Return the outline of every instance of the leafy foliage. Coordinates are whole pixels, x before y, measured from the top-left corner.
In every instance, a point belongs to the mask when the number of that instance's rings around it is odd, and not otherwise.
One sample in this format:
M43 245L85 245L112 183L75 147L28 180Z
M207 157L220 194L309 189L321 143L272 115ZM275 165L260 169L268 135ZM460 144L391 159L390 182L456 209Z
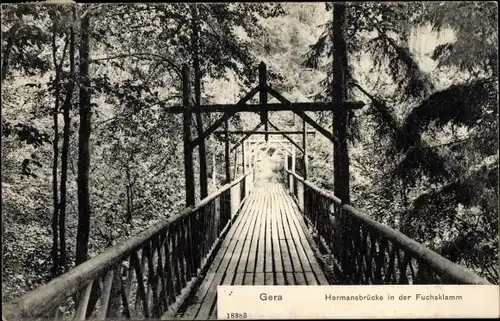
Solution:
M452 3L438 2L433 4L416 3L397 5L371 3L348 6L348 22L345 27L352 82L351 97L369 97L369 107L360 112L351 114L351 130L364 133L356 138L351 134L352 147L350 151L354 168L351 176L356 201L377 219L402 230L457 262L464 264L497 283L498 279L497 258L498 251L497 230L498 223L497 208L487 205L498 200L497 179L490 171L498 171L498 109L496 79L497 55L496 51L497 15L494 3ZM331 21L326 23L323 33L305 56L305 66L331 70ZM326 100L333 85L328 77L318 85L322 87L317 99ZM434 45L423 53L418 51L424 39ZM329 166L321 166L317 174L324 178ZM476 224L466 213L473 213L483 224ZM367 157L360 149L371 155L376 159Z
M498 43L496 23L498 19L498 8L494 3L484 2L449 3L443 2L436 2L431 5L425 6L425 10L420 20L424 23L430 23L435 31L440 31L447 28L454 30L455 37L455 41L445 43L436 47L432 53L432 58L438 61L438 67L456 66L463 70L476 71L483 71L497 75L498 67L498 55L497 51Z
M181 210L184 206L182 148L181 117L164 112L171 106L181 104L180 69L183 63L192 64L191 4L137 4L128 6L98 5L78 5L77 15L90 14L92 18L90 40L92 112L90 187L91 223L89 251L91 257L119 241L152 225L158 221ZM53 152L49 143L53 142L54 124L52 120L56 91L51 39L56 31L56 61L62 61L59 92L60 107L69 98L70 107L70 137L66 224L69 267L73 264L78 220L76 192L77 157L79 119L77 115L78 86L82 86L81 80L70 72L69 55L62 55L72 26L79 42L79 27L74 25L72 17L73 6L38 6L26 5L2 5L2 100L2 116L2 164L3 216L7 223L5 233L12 236L24 225L37 230L36 235L27 234L20 244L26 248L36 246L36 250L23 251L13 245L17 240L11 237L4 239L4 253L9 259L4 279L8 295L4 300L17 296L48 280L50 273L46 263L50 254L51 208L52 197L50 184ZM239 74L243 85L254 80L257 62L249 49L251 39L243 35L259 34L261 17L268 18L282 14L280 6L273 4L246 5L245 4L200 4L201 37L200 57L203 80L206 86L227 78L230 70ZM207 153L223 155L223 144L214 140ZM29 264L20 269L27 254L34 256L45 268ZM225 93L204 92L204 101L216 100ZM68 93L74 81L77 87L72 98ZM20 283L16 273L27 282ZM59 120L60 133L64 122ZM20 173L30 179L21 179Z
M469 127L475 126L484 116L484 106L488 101L492 99L494 94L485 81L476 81L470 84L464 84L454 85L442 91L435 92L426 99L418 106L414 108L406 118L400 130L403 136L396 138L396 147L401 150L406 150L411 146L415 144L415 139L428 129L431 122L437 127L442 127L446 125L450 122L457 126L463 125Z

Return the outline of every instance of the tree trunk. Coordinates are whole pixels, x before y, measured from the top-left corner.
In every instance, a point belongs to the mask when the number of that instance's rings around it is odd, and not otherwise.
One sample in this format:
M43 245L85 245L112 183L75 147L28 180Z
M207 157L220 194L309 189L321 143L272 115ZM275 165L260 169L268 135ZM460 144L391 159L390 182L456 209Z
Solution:
M58 227L59 211L58 188L58 163L59 151L58 147L59 141L58 123L59 105L59 97L60 71L57 62L57 48L56 44L57 34L57 23L53 23L52 50L52 55L55 72L55 79L53 83L55 90L55 103L53 111L53 126L54 130L53 149L52 180L53 204L52 227L52 234L53 240L51 257L53 261L52 272L52 277L55 278L58 273L58 266L59 260L58 251L59 247L58 242Z
M346 84L347 65L348 63L347 59L346 44L344 35L345 19L345 12L346 8L344 4L335 4L333 11L333 28L332 32L333 48L333 81L332 96L334 105L339 106L333 115L334 129L338 142L337 146L334 145L334 193L341 199L343 203L350 203L349 172L349 161L347 141L347 111L343 104L346 98L347 89Z
M130 169L129 164L127 164L126 171L127 184L126 185L127 205L127 209L126 220L128 224L131 224L132 222L133 202L133 199L131 182L130 173Z
M60 240L60 255L59 259L60 261L59 266L63 268L65 273L67 269L66 240L65 222L67 199L66 200L67 190L67 180L70 137L70 129L71 123L70 112L72 104L73 93L75 85L75 80L76 76L75 71L75 35L74 28L72 25L70 32L70 46L69 50L70 68L70 74L72 78L68 83L66 97L63 106L63 116L64 120L63 135L63 142L61 156L61 171L60 194L59 232ZM73 22L76 22L75 12L74 10L73 15Z
M78 221L76 247L75 262L76 266L88 260L88 245L90 233L90 220L91 216L90 205L89 178L90 160L90 150L89 150L91 126L91 100L89 64L90 48L90 12L88 8L80 18L80 30L79 71L80 90L79 95L79 114L80 118L78 152L77 184L78 204ZM98 283L96 281L92 288L86 313L86 317L88 318L96 303L100 292Z
M89 172L90 160L89 145L91 126L91 113L90 106L91 96L90 92L89 57L89 46L90 12L86 10L86 14L81 19L80 67L79 74L81 83L80 90L79 112L80 116L78 156L78 176L77 180L78 196L78 223L75 264L78 265L84 262L88 259L88 245L90 229L90 210L89 187Z
M199 19L198 15L197 4L191 5L192 19L192 37L193 59L194 80L195 102L196 106L201 105L201 74L199 58ZM206 155L205 140L201 140L198 146L199 154L200 176L200 198L203 199L208 195L208 187L207 164ZM200 112L196 110L195 115L196 119L198 136L203 135L203 120Z

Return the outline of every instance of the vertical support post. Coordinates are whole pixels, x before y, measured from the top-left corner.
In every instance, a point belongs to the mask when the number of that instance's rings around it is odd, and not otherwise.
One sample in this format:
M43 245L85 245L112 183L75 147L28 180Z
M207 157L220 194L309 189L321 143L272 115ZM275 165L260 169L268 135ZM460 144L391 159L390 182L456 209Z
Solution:
M253 142L252 151L251 164L252 168L252 172L253 182L255 182L255 178L256 162L257 155L256 144L257 143Z
M234 180L237 176L238 162L238 151L237 148L234 152L234 158L233 173L232 177Z
M288 154L286 154L285 159L285 169L286 169L288 170L290 166L289 165L289 159Z
M246 144L244 141L242 145L242 166L243 176L246 172L246 161L245 148Z
M307 124L303 117L303 168L304 180L308 180L308 164L307 137L308 139L307 130ZM306 188L305 184L301 183L297 188L297 193L299 200L299 206L303 212L304 213L306 213L306 208L305 204L306 200ZM300 191L299 187L300 185L301 189ZM305 112L302 113L305 114Z
M344 105L347 93L346 78L348 64L345 37L344 37L346 9L344 4L335 4L333 12L333 28L332 32L333 54L333 83L332 94L334 106L338 106L333 114L334 135L338 138L338 146L334 146L334 193L340 198L343 203L350 203L349 170L349 161L347 141L347 111Z
M254 145L256 144L252 143L250 146L249 167L250 165L252 172L254 169L254 164L255 166L254 160L255 154Z
M265 140L267 143L268 139L268 109L267 105L268 101L267 92L267 68L264 62L261 62L259 66L259 83L260 93L259 97L261 106L264 106L264 110L260 113L260 118L262 123L264 124L266 133L265 136Z
M192 118L191 97L191 90L190 71L188 65L184 64L182 68L183 98L184 111L183 116L184 148L185 179L186 197L186 207L194 206L195 202L195 185L194 176L193 153L191 133ZM189 221L189 232L191 237L189 239L188 246L192 249L190 257L187 259L191 260L191 266L198 267L198 254L197 220L195 217L191 217ZM192 269L193 276L197 273L197 269Z
M292 145L291 148L292 148L291 161L291 165L290 170L294 173L296 173L296 150L294 145ZM296 184L295 180L295 176L291 175L290 176L290 181L289 188L291 193L293 193L294 189L294 184Z
M251 165L252 149L251 142L247 142L247 149L246 147L247 153L247 168L250 169L251 169Z
M338 139L338 143L334 145L334 192L340 199L343 204L350 203L349 161L347 141L347 111L344 104L347 94L346 78L348 65L345 39L344 34L346 9L344 4L335 4L333 10L333 26L332 30L333 56L333 81L332 94L333 102L337 107L333 115L333 122L334 134ZM339 216L339 223L340 235L339 246L342 250L342 254L339 259L343 275L350 276L353 270L353 265L352 261L349 257L349 247L351 243L353 232L351 231L352 225L349 221L348 217L343 214L342 206L340 207Z
M303 127L302 141L303 145L303 168L304 174L303 172L304 177L304 181L308 179L308 162L307 143L307 124L305 120L303 119L302 123ZM302 113L305 114L305 112Z
M201 76L199 52L199 26L198 9L196 4L191 6L192 14L192 33L193 55L194 83L195 105L200 107L201 103ZM203 199L208 195L208 187L207 164L205 142L205 140L201 140L198 146L199 155L200 177L199 181L200 183L200 198ZM198 108L195 111L197 134L199 138L203 135L203 118Z
M212 158L212 169L213 167L212 174L212 181L214 189L217 187L216 180L216 156L214 151Z
M230 166L230 156L229 141L228 126L229 128L228 114L224 114L225 134L225 173L226 183L231 183Z
M192 113L190 102L191 95L190 82L190 73L188 65L184 63L182 70L183 94L183 99L184 111L183 116L184 150L185 183L186 199L186 206L193 206L195 203L194 176L193 155L191 143L191 135Z

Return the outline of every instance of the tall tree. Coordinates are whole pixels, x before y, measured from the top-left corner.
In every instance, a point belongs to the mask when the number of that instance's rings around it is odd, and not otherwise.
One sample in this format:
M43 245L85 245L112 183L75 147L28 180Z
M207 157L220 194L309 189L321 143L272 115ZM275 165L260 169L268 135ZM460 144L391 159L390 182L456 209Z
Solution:
M333 9L333 26L332 31L333 55L333 76L332 93L333 103L336 107L333 113L334 132L338 140L338 146L334 145L334 193L345 203L350 203L350 188L349 165L349 159L347 141L347 117L348 113L343 104L347 96L347 92L346 75L348 66L346 42L344 37L346 9L344 4L336 4Z
M58 194L58 162L59 152L58 148L59 142L58 124L59 106L60 71L58 67L57 58L57 47L56 43L57 35L57 26L55 21L53 25L52 48L53 62L56 76L53 85L55 89L55 103L53 111L54 139L53 137L53 154L52 177L53 208L52 221L52 231L53 235L52 254L53 266L52 273L55 278L58 269L57 266L59 262L58 252L59 248L58 241L58 221L59 217L58 215L59 211Z
M75 265L85 262L88 258L88 244L89 240L91 211L90 204L89 178L90 158L90 152L89 148L91 127L91 90L90 86L91 82L89 71L90 45L90 27L91 14L90 9L88 6L80 18L81 22L80 27L80 48L79 57L80 61L79 66L80 91L79 96L79 108L80 120L78 150L78 176L77 180L78 190L78 224L76 250Z
M201 105L201 78L199 46L200 38L200 25L197 4L190 4L192 20L191 43L193 60L194 82L194 93L195 103L197 106ZM200 169L200 198L203 199L208 195L208 184L206 151L205 144L205 140L201 140L198 146ZM203 121L201 113L199 111L195 111L198 137L202 135L203 131Z
M53 11L52 13L53 22L52 29L52 59L54 67L55 75L54 81L52 83L52 87L54 91L54 107L52 113L54 133L53 144L52 184L53 200L53 212L52 219L53 241L52 250L53 268L52 272L54 277L58 274L60 261L59 254L59 215L60 209L58 183L59 151L59 137L60 139L59 128L60 98L60 92L62 80L61 78L63 65L66 56L68 43L67 39L65 41L60 61L58 61L58 45L57 47L58 34L60 34L60 28L59 17L55 16ZM55 8L57 12L58 7Z
M67 184L69 157L70 137L71 118L70 113L73 101L73 94L76 80L75 65L75 51L76 47L75 38L76 13L77 14L76 5L71 9L69 49L69 59L70 69L69 76L70 78L66 85L66 96L63 105L63 118L64 122L63 133L63 139L61 155L61 169L60 192L59 232L60 242L60 250L59 257L60 261L59 266L63 268L64 272L67 268L66 239L66 218L67 196Z

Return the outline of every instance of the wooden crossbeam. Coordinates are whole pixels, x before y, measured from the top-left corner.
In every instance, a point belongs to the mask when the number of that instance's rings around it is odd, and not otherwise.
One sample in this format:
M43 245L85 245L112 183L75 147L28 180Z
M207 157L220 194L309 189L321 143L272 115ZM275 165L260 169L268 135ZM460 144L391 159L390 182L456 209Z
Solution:
M335 143L339 141L338 140L332 133L325 129L310 117L304 113L305 109L301 111L295 111L293 112L304 120L314 128L330 140ZM268 92L274 97L284 104L287 104L291 102L283 96L278 92L272 88L271 87L267 87ZM332 105L331 104L330 107L330 111L332 107Z
M337 106L329 101L328 103L322 102L304 102L294 103L287 101L288 102L272 103L268 103L267 105L259 104L248 104L242 105L226 104L201 105L195 109L201 113L238 112L249 112L260 113L266 111L292 111L296 112L307 111L329 111L334 110ZM356 101L346 101L345 104L346 108L355 109L359 109L364 106L364 102ZM183 106L174 106L165 109L165 113L178 114L183 112ZM274 94L273 96L277 98Z
M191 148L193 148L199 144L203 140L206 138L225 122L226 118L229 120L237 111L233 109L229 110L222 110L223 113L224 111L224 115L213 123L210 127L205 130L202 135L193 140L191 144ZM234 107L243 106L260 90L259 86L254 88L241 99L234 105L230 105ZM201 111L200 108L202 107L197 107L198 110Z
M250 144L268 143L284 143L291 144L290 141L286 140L287 139L277 140L272 140L272 139L267 142L264 140L248 140L247 142Z
M302 135L304 133L301 131L261 131L255 130L251 131L245 130L236 130L232 131L228 131L229 134L244 135L242 134L251 135L255 134L258 135L266 135L264 134L273 135L289 135L298 134ZM317 131L307 131L307 134L311 135L315 135ZM214 134L225 134L225 132L223 131L215 131Z
M226 121L226 117L227 118L229 119L231 117L236 113L234 112L227 112L218 119L208 128L204 131L202 135L193 140L191 144L191 148L193 148L197 146L201 141L205 139Z

